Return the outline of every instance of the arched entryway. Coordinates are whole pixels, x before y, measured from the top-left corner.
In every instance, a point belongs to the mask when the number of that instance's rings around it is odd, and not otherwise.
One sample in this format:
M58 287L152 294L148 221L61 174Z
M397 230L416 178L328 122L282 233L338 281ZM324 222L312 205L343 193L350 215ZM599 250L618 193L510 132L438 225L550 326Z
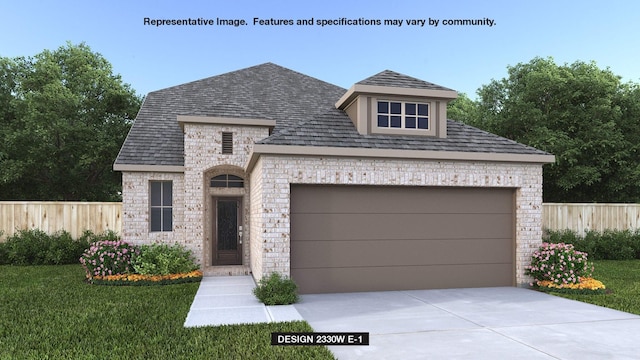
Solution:
M205 173L205 182L207 205L205 212L205 223L207 230L207 234L205 242L206 260L207 266L223 266L248 264L248 245L244 239L248 239L248 215L247 182L243 169L233 166L219 166Z

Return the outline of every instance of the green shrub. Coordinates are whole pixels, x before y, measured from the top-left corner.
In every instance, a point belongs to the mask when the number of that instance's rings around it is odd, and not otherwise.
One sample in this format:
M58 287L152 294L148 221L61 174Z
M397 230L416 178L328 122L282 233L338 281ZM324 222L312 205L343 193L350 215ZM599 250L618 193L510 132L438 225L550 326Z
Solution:
M133 257L132 262L132 267L136 273L144 275L163 275L185 273L198 269L198 265L196 265L191 252L178 244L170 246L166 244L154 244L150 245L144 245L140 246L140 252Z
M82 239L73 240L68 232L64 231L59 231L53 234L48 234L41 230L35 229L19 230L13 235L7 238L2 250L4 259L3 263L17 265L49 265L70 264L75 263L84 250L88 247L88 242Z
M635 252L631 245L631 231L627 230L621 231L605 230L601 235L601 240L597 242L595 251L599 256L595 259L610 260L629 260L635 258Z
M259 282L257 287L253 291L254 295L263 303L266 305L285 305L294 303L298 301L297 286L293 280L282 276L281 274L274 272L267 277L263 277Z
M4 265L9 264L8 259L8 255L7 248L4 242L0 242L0 265Z
M78 241L85 242L89 244L99 241L116 241L120 240L120 236L115 231L109 230L102 233L95 233L90 230L85 230L82 235L78 239Z
M579 235L575 232L570 230L551 231L545 230L544 240L551 243L570 243L574 245L576 250L588 253L592 260L619 260L640 259L640 229L635 231L625 230L605 230L601 232L591 230L586 232L584 236Z
M102 276L124 274L131 273L133 269L131 262L132 257L139 253L138 248L123 241L103 240L105 241L97 241L91 244L89 248L84 252L80 258L80 262L85 270L87 278L92 278L95 276Z
M532 257L531 264L525 268L525 273L532 276L537 281L550 281L558 285L574 284L579 283L581 277L591 277L593 270L593 265L587 261L587 254L576 250L572 244L556 243L543 243L538 250L533 253Z

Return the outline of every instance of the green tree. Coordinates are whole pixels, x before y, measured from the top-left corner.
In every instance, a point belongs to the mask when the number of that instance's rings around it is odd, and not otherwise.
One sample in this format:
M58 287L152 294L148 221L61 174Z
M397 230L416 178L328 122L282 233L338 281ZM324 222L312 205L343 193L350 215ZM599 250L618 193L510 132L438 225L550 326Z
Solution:
M558 65L550 58L535 58L529 62L508 67L508 76L500 80L493 80L478 90L479 99L477 117L472 124L484 129L556 155L556 162L544 166L544 199L548 202L632 202L640 200L638 181L640 180L639 153L640 130L638 126L640 111L640 92L637 85L624 83L608 69L599 69L595 63L577 61L572 64Z
M112 165L140 106L141 99L118 75L114 75L111 64L100 54L94 52L84 43L77 45L68 43L54 51L46 50L32 57L0 58L0 185L0 200L66 200L111 201L120 199L121 175L112 170Z
M464 93L459 93L457 98L452 101L448 103L447 110L447 118L454 120L460 121L473 126L477 125L478 117L478 103L472 100Z

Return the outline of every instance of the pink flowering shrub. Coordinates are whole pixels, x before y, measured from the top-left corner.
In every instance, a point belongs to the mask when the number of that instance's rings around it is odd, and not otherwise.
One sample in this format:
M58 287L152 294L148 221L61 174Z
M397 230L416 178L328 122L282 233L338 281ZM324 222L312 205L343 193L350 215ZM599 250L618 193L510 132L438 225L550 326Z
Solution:
M131 262L133 256L139 254L138 248L123 241L102 240L92 243L88 249L83 254L79 260L85 270L87 278L91 279L95 276L103 276L125 274L133 272L133 268Z
M587 253L576 251L572 244L558 243L545 243L532 255L531 265L525 268L525 273L532 276L538 282L549 281L557 285L561 285L576 284L580 282L580 278L591 278L593 270L593 265L587 261Z

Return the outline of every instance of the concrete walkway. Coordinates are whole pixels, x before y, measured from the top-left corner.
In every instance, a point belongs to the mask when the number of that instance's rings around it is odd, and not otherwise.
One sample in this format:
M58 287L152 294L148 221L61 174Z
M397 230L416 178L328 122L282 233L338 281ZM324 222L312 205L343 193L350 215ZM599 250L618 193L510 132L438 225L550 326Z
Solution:
M526 289L509 287L328 294L302 295L299 304L284 306L264 306L251 294L255 284L251 276L230 276L226 277L205 277L201 283L185 322L184 326L215 326L231 324L306 320L316 332L370 332L370 346L329 346L330 350L341 360L358 359L638 359L640 355L640 316L562 298Z
M276 322L299 320L303 320L293 305L279 306L266 306L258 301L252 292L255 282L251 276L216 276L214 277L204 277L201 282L184 324L185 327L230 325L230 324Z

